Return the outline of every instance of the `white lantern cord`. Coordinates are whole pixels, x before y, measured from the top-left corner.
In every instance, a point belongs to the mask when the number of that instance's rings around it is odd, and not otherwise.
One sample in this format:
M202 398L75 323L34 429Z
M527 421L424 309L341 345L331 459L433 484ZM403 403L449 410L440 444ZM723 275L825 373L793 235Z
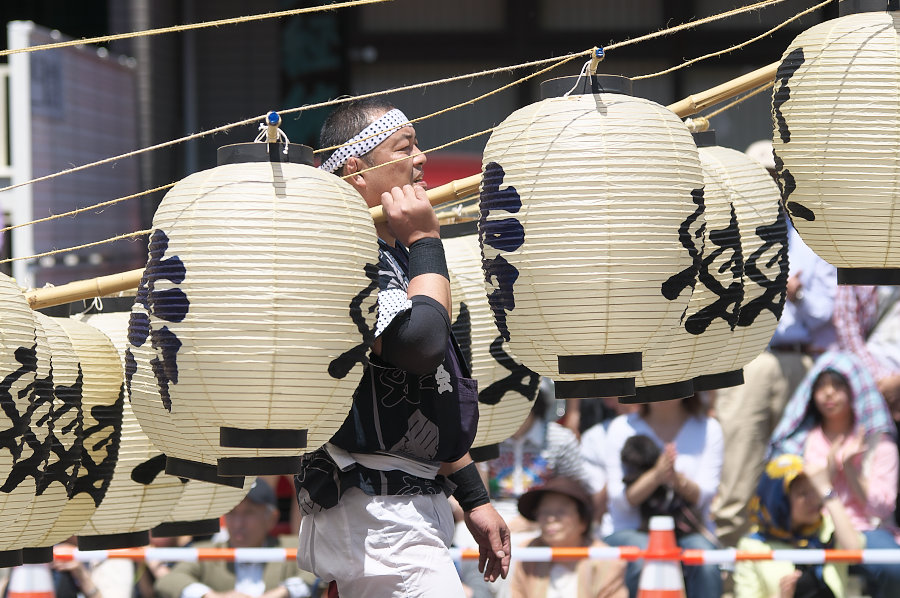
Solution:
M583 77L587 74L590 76L595 76L597 72L597 68L599 64L605 57L605 52L602 47L597 46L593 50L592 58L585 62L572 88L563 95L563 97L569 97L571 93L575 91L582 77Z
M266 116L265 122L259 124L259 128L260 132L254 140L257 143L276 143L280 140L284 143L283 153L287 155L290 142L286 134L280 127L282 120L279 114L274 111L270 111Z

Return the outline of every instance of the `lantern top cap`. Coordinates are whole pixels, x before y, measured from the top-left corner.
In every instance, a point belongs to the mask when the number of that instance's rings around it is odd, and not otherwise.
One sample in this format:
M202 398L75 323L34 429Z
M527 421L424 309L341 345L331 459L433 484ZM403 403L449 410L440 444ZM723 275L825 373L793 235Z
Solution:
M896 11L900 10L900 0L843 0L839 5L839 16L868 12Z

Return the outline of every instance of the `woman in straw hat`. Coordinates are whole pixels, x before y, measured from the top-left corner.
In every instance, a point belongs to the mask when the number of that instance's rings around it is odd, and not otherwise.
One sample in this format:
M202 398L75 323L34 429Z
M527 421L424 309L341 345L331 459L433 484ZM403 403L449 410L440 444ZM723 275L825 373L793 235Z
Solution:
M599 541L592 541L591 524L593 517L592 500L585 488L575 479L559 476L549 479L545 484L533 488L522 495L518 503L518 511L528 520L537 522L541 531L540 536L530 541L527 546L557 547L604 546ZM542 598L555 597L590 598L609 597L624 598L628 596L624 575L625 571L625 562L584 560L577 562L521 562L513 571L511 583L512 598Z

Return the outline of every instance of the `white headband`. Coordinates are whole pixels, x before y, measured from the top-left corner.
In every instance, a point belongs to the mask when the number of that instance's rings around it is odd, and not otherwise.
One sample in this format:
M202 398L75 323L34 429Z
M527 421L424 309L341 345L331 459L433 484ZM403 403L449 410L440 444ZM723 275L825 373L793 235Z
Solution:
M334 172L344 165L350 157L358 157L367 153L380 144L397 130L410 122L400 109L392 109L377 119L355 136L349 140L334 152L319 168L328 172Z

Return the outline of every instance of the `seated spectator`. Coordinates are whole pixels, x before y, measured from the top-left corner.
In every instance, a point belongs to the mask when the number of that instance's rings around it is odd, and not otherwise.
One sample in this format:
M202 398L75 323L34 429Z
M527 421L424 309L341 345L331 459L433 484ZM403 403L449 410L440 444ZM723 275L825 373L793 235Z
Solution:
M595 527L595 535L600 538L605 537L612 533L612 525L607 509L607 475L605 449L605 441L609 425L616 416L637 411L640 407L635 404L619 403L616 398L605 398L600 400L604 406L604 412L611 415L607 418L602 420L586 429L581 436L580 447L587 486L592 495L594 507Z
M155 598L154 587L157 580L170 572L175 563L152 560L146 560L138 565L134 591L134 598ZM186 536L161 537L151 536L150 547L155 548L187 547L192 543L192 536Z
M888 287L860 286L854 285L840 288L836 297L834 319L838 335L839 349L855 354L875 379L879 391L886 401L900 434L900 300L900 288L893 286ZM898 500L895 506L895 523L900 524L900 492L898 492Z
M884 400L876 387L875 381L857 357L848 353L830 352L821 357L794 394L772 439L771 455L786 453L803 455L806 470L812 475L824 470L829 483L846 510L856 530L864 533L867 548L899 548L900 531L893 522L898 480L898 453L895 436L896 430ZM864 575L873 598L894 595L900 586L900 565L859 564L851 567L851 572Z
M101 559L84 562L78 561L74 560L54 560L50 565L53 570L53 584L56 598L131 598L135 568L134 562L127 559ZM75 536L57 545L77 549Z
M222 559L190 563L184 562L177 565L166 575L157 580L155 587L157 595L163 598L302 598L314 596L317 589L314 576L299 569L295 561L260 563L237 562L232 565ZM267 483L258 479L243 500L225 516L225 525L229 535L228 543L213 543L212 547L225 548L277 547L280 543L268 535L277 522L278 514L275 493Z
M796 455L784 454L771 460L766 466L749 506L753 532L738 542L738 550L753 552L765 552L769 550L799 548L828 548L859 550L863 545L863 538L854 528L841 502L831 489L827 474L823 469L811 476L804 471L803 459ZM806 597L825 596L843 598L846 594L848 563L832 563L814 566L797 566L787 561L761 560L743 560L736 564L734 576L734 598ZM822 515L823 505L828 515Z
M712 549L717 547L711 532L710 503L719 483L723 453L723 438L719 422L706 416L702 401L695 395L686 399L642 404L639 412L617 417L609 426L606 441L608 505L613 531L605 540L610 545L647 547L649 532L642 530L641 506L662 486L664 493L676 495L696 514L696 521L689 532L677 534L677 542L682 548ZM659 456L651 467L626 486L621 454L628 438L639 434L649 437L659 450ZM688 598L720 596L722 587L721 574L717 565L684 566L685 587ZM631 595L635 597L643 562L637 561L627 564L626 581ZM668 516L674 513L654 513Z
M537 522L540 527L540 535L529 542L526 546L557 547L602 546L600 542L592 539L591 526L593 518L591 498L580 482L571 478L554 477L541 486L533 488L521 496L518 502L518 510L527 520ZM514 570L510 581L512 598L544 598L552 596L562 596L583 598L608 597L627 597L627 590L624 583L625 562L586 560L575 562L521 562Z

